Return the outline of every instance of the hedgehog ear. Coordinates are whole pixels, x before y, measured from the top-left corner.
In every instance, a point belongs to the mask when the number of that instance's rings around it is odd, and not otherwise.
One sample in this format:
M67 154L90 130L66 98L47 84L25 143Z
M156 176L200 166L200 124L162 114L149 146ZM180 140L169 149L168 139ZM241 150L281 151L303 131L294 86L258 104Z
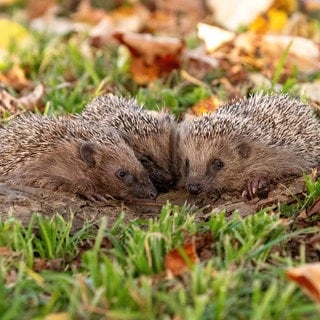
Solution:
M242 158L246 158L249 157L249 156L251 152L251 148L249 144L245 142L241 142L241 143L237 145L236 150L237 148L237 151Z
M90 167L94 167L96 163L95 162L95 158L94 158L96 151L93 143L88 142L84 142L86 143L81 144L80 149L80 156L83 161Z

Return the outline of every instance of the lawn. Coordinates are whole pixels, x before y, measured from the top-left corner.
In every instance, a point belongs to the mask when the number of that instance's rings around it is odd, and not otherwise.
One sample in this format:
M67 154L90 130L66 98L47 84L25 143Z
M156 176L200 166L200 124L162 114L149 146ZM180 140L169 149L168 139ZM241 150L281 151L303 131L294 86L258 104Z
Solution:
M0 319L40 319L53 320L76 319L170 319L174 320L215 319L319 319L319 306L294 282L289 279L288 271L293 267L319 261L319 212L309 212L320 200L320 180L312 176L307 176L303 195L291 203L279 204L246 217L235 212L230 217L223 212L203 215L204 208L185 203L182 207L167 202L155 218L147 218L140 214L133 220L125 222L126 210L119 211L118 219L110 226L107 215L98 221L89 221L75 231L72 227L73 212L68 219L58 214L49 218L34 212L28 225L23 225L12 211L6 219L0 217ZM216 68L208 67L203 60L179 59L181 39L184 47L191 50L200 46L200 40L192 30L176 38L178 50L166 47L169 53L153 62L152 67L131 68L140 64L139 59L146 59L144 54L128 45L122 34L121 42L104 40L103 36L93 37L88 28L78 31L71 7L63 7L61 17L68 17L71 30L60 33L32 27L31 18L25 19L21 13L32 14L24 0L1 7L0 33L11 40L0 42L0 84L14 98L26 97L41 83L45 90L36 100L31 94L32 111L43 114L79 114L92 98L104 92L134 97L148 109L156 110L165 107L180 119L185 113L198 114L202 111L209 111L230 99L256 91L281 89L293 95L300 94L299 86L319 82L320 71L313 66L308 72L286 64L290 59L289 44L274 65L263 66L264 61L257 62L257 57L240 58L236 62L226 59ZM309 288L320 288L315 276L307 281L299 280ZM250 73L263 75L265 81L257 83L248 81ZM315 43L319 36L320 23L312 21ZM12 116L0 108L2 123L6 123ZM99 0L96 10L89 12L97 14L103 5ZM59 21L60 16L54 16L55 20L43 20L48 24ZM312 105L320 105L319 101L308 99ZM163 74L164 65L173 67ZM39 13L37 18L43 18L45 14ZM126 6L121 2L120 9ZM114 9L115 1L110 6Z

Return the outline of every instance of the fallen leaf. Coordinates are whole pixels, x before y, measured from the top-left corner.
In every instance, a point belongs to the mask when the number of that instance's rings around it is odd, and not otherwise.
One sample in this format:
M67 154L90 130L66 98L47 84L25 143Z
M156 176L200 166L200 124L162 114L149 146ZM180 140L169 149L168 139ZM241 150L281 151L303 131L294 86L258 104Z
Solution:
M194 264L199 262L198 256L196 252L195 241L194 237L190 240L192 241L188 240L181 248L174 249L167 253L165 257L165 268L167 273L169 272L175 276L180 275L186 271Z
M312 263L308 264L302 265L298 267L289 268L286 273L287 277L291 280L297 283L306 294L317 303L320 303L320 263Z
M18 100L9 94L5 89L0 87L0 117L2 117L6 115L10 115L14 114L18 112L18 110L21 110L21 106L19 104Z
M76 21L85 22L90 24L95 25L104 18L107 14L105 10L92 7L91 5L91 1L89 0L82 0L78 6L77 11L77 12L72 15L72 18Z
M222 29L218 27L212 26L204 23L200 23L197 25L198 31L198 37L204 41L206 49L209 52L215 51L218 48L224 44L233 40L236 36L237 35L233 32Z
M279 10L275 8L271 8L265 14L261 14L260 16L256 18L254 22L250 24L249 29L249 30L261 33L272 32L279 32L283 30L288 20L288 16L286 12Z
M198 116L202 115L204 113L212 112L214 111L223 104L225 103L217 98L219 97L213 96L209 97L200 101L195 105L191 108L191 112Z
M234 62L249 64L266 73L271 78L285 50L289 47L288 55L287 55L284 68L284 73L286 70L291 72L293 67L297 67L300 72L315 72L316 70L320 70L320 51L317 45L312 41L306 38L300 37L294 37L283 35L273 35L269 34L265 35L259 35L252 32L246 32L238 35L233 43L234 47L226 58L230 59Z
M315 102L319 102L320 104L320 80L318 80L312 83L303 83L299 84L301 94L307 97Z
M12 255L13 252L7 247L0 247L0 257L5 257L11 255Z
M252 22L261 14L269 9L272 4L274 0L258 0L260 1L244 0L241 1L237 0L222 1L220 0L207 0L206 3L213 13L213 17L216 22L227 29L235 31L240 27L249 25Z
M31 36L24 27L17 23L10 20L4 19L0 19L0 35L1 33L0 42L0 48L8 50L11 44L15 44L19 47L24 47L29 45L30 44Z
M49 15L54 14L58 11L58 8L54 0L28 0L27 2L26 13L27 17L31 20L36 18L45 16L49 14Z
M114 36L121 43L128 47L133 58L131 65L131 72L135 81L140 84L145 84L165 75L169 73L173 70L179 68L180 64L180 59L181 53L184 47L184 42L180 39L169 37L154 37L149 34L125 33L115 33Z
M37 272L39 272L43 270L47 270L60 271L62 270L62 264L63 260L62 258L58 258L49 260L45 260L38 258L36 258L34 262L33 270Z
M313 215L313 214L317 214L320 213L320 199L319 197L307 211L307 217L309 217Z
M16 98L9 94L5 89L0 87L0 117L7 115L13 115L22 112L26 109L33 111L37 108L39 108L44 92L44 86L40 83L31 93L26 95L19 98Z
M24 70L18 65L14 65L12 68L5 73L0 73L0 82L6 86L11 87L17 90L20 90L29 87L31 83L31 81L27 79Z
M17 101L27 109L33 111L40 106L41 102L41 100L45 92L44 90L44 86L41 84L40 84L36 86L32 92L28 94L17 99Z
M0 6L5 6L13 4L17 2L17 0L0 0Z
M147 27L152 33L179 36L183 34L189 33L193 31L197 23L206 17L207 11L203 1L185 0L168 1L166 0L158 0L154 2L154 8L152 15L148 21Z

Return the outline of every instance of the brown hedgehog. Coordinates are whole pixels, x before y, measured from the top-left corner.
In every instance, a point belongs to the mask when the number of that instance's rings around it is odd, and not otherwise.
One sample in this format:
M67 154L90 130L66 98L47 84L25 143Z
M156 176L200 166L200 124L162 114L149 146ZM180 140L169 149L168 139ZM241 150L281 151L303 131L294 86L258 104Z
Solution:
M286 176L297 176L308 172L320 163L320 124L311 107L295 99L283 94L264 95L258 94L247 99L243 99L235 103L219 109L214 113L181 122L178 127L177 140L177 153L179 161L178 167L182 177L180 184L184 185L190 194L196 195L202 192L218 194L225 191L243 191L243 195L251 198L257 195L261 195L261 191L267 191L270 182L275 182Z
M69 192L81 195L91 200L104 200L109 196L122 199L143 198L155 199L157 195L156 189L150 180L147 172L136 158L132 150L120 136L115 129L97 125L93 127L82 121L58 117L52 117L29 115L20 117L12 121L6 126L0 129L0 178L13 184L19 184Z
M176 125L174 117L165 111L155 112L147 111L138 106L135 99L119 97L109 94L97 98L87 105L84 111L79 117L88 121L98 122L116 128L121 134L126 141L133 149L138 159L148 171L151 180L159 191L167 191L176 184L176 178L172 164L172 148Z

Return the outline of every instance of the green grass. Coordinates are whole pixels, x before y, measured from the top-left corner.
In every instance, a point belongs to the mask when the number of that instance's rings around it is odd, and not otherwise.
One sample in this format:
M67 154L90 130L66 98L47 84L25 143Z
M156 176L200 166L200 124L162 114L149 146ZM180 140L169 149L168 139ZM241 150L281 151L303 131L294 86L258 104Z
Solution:
M118 224L116 229L106 229L106 219L102 220L98 233L88 227L70 236L70 222L65 222L59 215L50 220L35 214L28 228L23 228L20 222L12 218L0 224L1 245L13 250L11 256L0 260L0 311L3 319L35 319L50 313L61 311L67 312L71 319L100 319L103 314L109 319L170 319L174 316L179 316L183 319L300 319L306 317L313 320L319 316L315 305L293 284L285 278L285 269L306 259L302 256L297 260L292 259L286 252L287 241L299 234L304 234L313 231L309 229L290 232L282 226L279 215L271 215L267 212L262 212L244 219L236 215L231 219L227 219L224 214L212 215L207 222L197 222L197 214L186 206L180 208L167 204L163 209L158 219L134 220L127 224ZM190 271L179 277L167 277L164 273L164 255L173 248L181 246L186 235L200 235L206 233L212 234L212 240L209 245L213 257L193 266ZM40 258L45 261L61 258L63 263L59 271L50 270L34 271L33 261ZM92 238L96 234L94 244L75 259L79 252L83 240ZM30 232L31 228L39 229L39 235L33 236ZM105 240L111 241L112 246L104 247ZM10 229L12 237L6 236Z
M224 213L214 214L206 221L199 220L199 213L186 205L182 207L173 206L169 203L163 208L158 218L150 219L137 219L124 224L124 213L119 213L119 220L111 227L107 228L107 218L95 223L101 226L98 230L88 224L76 232L72 232L72 218L67 222L59 214L50 219L34 213L29 226L23 227L20 221L11 217L5 220L0 218L0 246L5 251L0 256L0 319L42 319L48 314L65 311L71 319L181 319L186 320L229 319L319 319L319 312L316 306L297 286L286 279L286 268L312 260L298 240L318 231L319 215L300 223L298 216L302 210L310 207L320 197L320 182L306 178L306 196L289 205L282 205L277 213L266 210L244 219L235 213L232 218L226 218ZM175 114L179 116L191 106L214 93L225 100L225 89L211 85L212 81L226 75L222 70L211 71L202 79L204 86L197 86L183 81L178 72L174 72L166 79L161 79L147 86L137 86L128 72L128 64L123 59L121 48L111 44L99 49L86 47L86 36L77 34L61 37L31 32L34 38L32 49L12 49L9 59L2 63L0 73L8 70L15 64L19 64L33 84L43 83L46 91L41 112L50 114L73 113L80 112L88 101L98 93L106 89L121 95L133 95L150 110L166 106ZM187 236L202 236L210 234L211 239L207 245L210 255L181 276L171 277L165 274L164 262L166 254L173 248L181 248ZM287 53L284 53L272 81L273 88L279 80ZM298 78L295 70L284 86L285 91L290 91ZM290 219L288 225L284 227L282 218ZM6 88L14 95L18 96L22 93ZM320 73L313 73L312 78L318 78ZM295 250L290 249L293 242Z

